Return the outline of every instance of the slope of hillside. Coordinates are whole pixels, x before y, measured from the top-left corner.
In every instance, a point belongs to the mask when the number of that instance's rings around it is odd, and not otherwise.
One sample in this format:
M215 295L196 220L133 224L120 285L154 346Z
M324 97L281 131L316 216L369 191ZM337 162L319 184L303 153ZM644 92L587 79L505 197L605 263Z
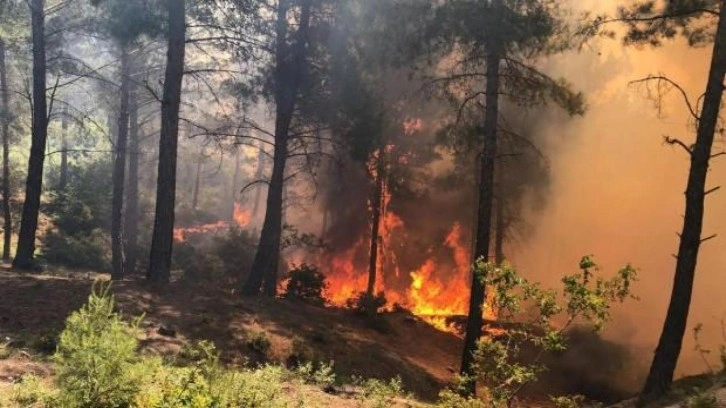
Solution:
M408 313L403 312L386 314L381 323L373 327L363 318L343 309L322 308L281 300L239 298L230 291L177 284L158 290L139 281L116 282L112 287L120 310L129 317L144 314L144 347L163 353L177 352L185 340L211 340L220 349L226 362L236 364L269 362L287 364L310 359L333 363L338 375L386 379L400 376L406 389L426 401L435 398L441 388L452 379L460 352L460 340L454 335L439 331ZM66 316L85 302L95 275L74 273L63 276L39 275L22 275L3 271L0 275L0 335L13 343L43 349L44 342L52 343L53 336L61 330ZM0 378L11 379L22 373L23 367L4 367L0 364ZM31 365L27 369L32 371L38 368Z

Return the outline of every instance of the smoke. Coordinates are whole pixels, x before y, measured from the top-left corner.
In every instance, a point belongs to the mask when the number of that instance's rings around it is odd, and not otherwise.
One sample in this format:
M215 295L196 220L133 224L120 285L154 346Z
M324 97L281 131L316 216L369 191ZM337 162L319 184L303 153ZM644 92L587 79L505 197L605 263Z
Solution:
M583 118L568 122L554 121L542 129L552 167L551 193L546 208L537 217L529 217L535 228L534 234L516 245L512 259L522 273L532 279L556 286L561 275L574 269L581 255L594 254L604 273L612 273L628 262L639 269L640 281L635 290L640 299L615 310L615 320L606 333L607 338L630 344L642 352L640 356L649 362L658 339L670 296L678 239L684 208L684 191L690 163L683 151L663 144L663 135L678 137L687 144L692 143L695 136L693 124L679 95L674 92L667 95L659 111L641 86L629 85L631 81L653 74L664 74L679 83L695 101L704 91L711 49L691 49L680 39L657 49L625 49L617 41L604 41L595 49L578 54L568 54L548 62L549 68L586 92L590 109ZM721 296L723 280L721 274L726 255L721 249L722 239L718 237L703 244L700 255L688 328L703 322L702 345L708 349L726 341L721 334L721 319L726 309L726 300ZM719 209L725 205L726 196L716 192L707 199L704 235L723 234L726 220ZM688 332L677 372L681 375L699 373L707 368L694 349L692 334ZM721 185L725 179L722 165L717 158L713 164L708 183L710 187ZM615 2L578 2L578 7L598 11L613 11ZM716 151L724 149L723 140L717 140Z
M693 122L677 93L667 94L659 110L644 88L630 82L654 74L664 74L678 82L694 100L703 92L711 49L691 49L680 39L657 49L624 48L617 40L604 40L582 51L554 57L545 64L548 71L564 78L586 94L589 109L584 117L568 118L550 108L524 116L504 113L533 141L547 161L547 173L529 167L519 173L529 187L517 192L513 215L524 227L506 243L505 252L523 276L551 287L558 287L562 276L575 270L582 255L593 254L606 276L628 263L639 269L640 281L634 289L639 299L614 309L614 320L602 339L584 338L576 349L621 358L626 352L617 345L628 345L630 363L622 376L637 385L655 349L670 295L680 226L689 161L681 150L663 144L664 134L692 143L694 136ZM473 187L475 167L437 147L438 121L444 106L434 104L423 116L420 108L402 114L400 118L421 117L423 129L407 137L399 128L396 141L404 152L399 159L405 171L394 177L389 208L402 222L386 239L381 271L385 285L402 291L412 283L410 272L418 270L428 258L437 261L436 275L444 280L457 272L456 253L444 243L453 226L460 225L463 241L470 242L476 200ZM290 214L290 221L320 235L330 243L332 255L354 252L351 256L356 272L367 272L369 228L368 204L373 188L364 163L348 162L328 166L318 180L319 196L306 208ZM726 264L726 252L719 249L723 239L718 237L703 244L695 285L689 328L703 322L702 345L710 349L726 341L721 334L721 318L726 310L726 302L721 295L720 266ZM723 192L708 196L705 235L723 234L726 220L718 209L726 204ZM678 368L678 375L700 373L707 368L694 348L692 336L688 332ZM617 2L587 1L571 2L572 6L595 12L613 12ZM717 158L710 173L709 186L722 185L724 174ZM716 145L717 151L725 147L722 139Z

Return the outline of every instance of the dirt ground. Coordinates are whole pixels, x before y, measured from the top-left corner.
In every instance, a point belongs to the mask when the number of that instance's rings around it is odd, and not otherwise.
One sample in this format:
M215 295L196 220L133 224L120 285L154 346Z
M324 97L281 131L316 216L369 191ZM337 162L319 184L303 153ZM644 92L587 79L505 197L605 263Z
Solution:
M338 374L344 377L356 375L385 379L400 376L407 390L424 400L433 400L441 388L452 380L461 351L461 340L454 335L442 332L405 312L386 314L382 325L373 328L365 319L346 310L316 307L284 300L258 299L242 299L229 290L176 283L162 289L154 287L139 279L113 283L112 289L119 310L129 318L143 314L144 347L163 354L178 351L185 340L210 340L219 348L225 362L232 364L271 362L284 364L297 357L333 363ZM0 274L0 337L9 342L42 350L63 327L65 318L85 302L96 275L88 273L65 273L61 276L20 274L4 270ZM0 381L11 381L24 373L41 373L48 368L32 361L14 358L0 363ZM251 343L257 337L267 338L271 344L268 352L263 353Z

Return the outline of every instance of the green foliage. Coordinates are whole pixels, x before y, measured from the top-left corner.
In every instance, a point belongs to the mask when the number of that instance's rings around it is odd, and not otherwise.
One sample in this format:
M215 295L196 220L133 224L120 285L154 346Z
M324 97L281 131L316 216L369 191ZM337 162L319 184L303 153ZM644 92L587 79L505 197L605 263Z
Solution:
M283 297L290 299L299 300L313 305L322 306L325 302L323 292L327 287L326 277L317 267L305 264L294 266L288 273L285 289Z
M583 406L584 401L584 397L580 396L562 396L558 397L551 397L551 400L554 405L559 408L578 408Z
M480 339L475 357L477 374L486 386L485 393L487 402L493 406L503 406L511 404L524 387L537 380L538 376L548 368L541 362L545 353L557 353L567 349L566 329L578 321L589 325L598 332L610 318L610 308L612 304L622 302L631 297L631 286L637 279L637 272L629 265L621 269L614 277L607 279L595 275L597 266L589 255L581 259L579 272L566 276L562 279L563 289L561 293L550 289L543 289L538 283L531 283L517 274L510 265L505 264L500 267L479 260L475 265L475 273L489 291L489 303L499 322L511 324L506 329L500 332L494 331ZM531 354L534 349L534 358L525 358L527 351Z
M679 36L686 38L691 46L701 46L713 42L716 30L720 0L683 0L663 2L658 2L650 1L640 1L630 5L618 7L618 19L624 22L629 29L624 39L626 44L661 46L664 40L669 40Z
M85 268L100 271L110 271L110 212L111 192L109 180L111 173L108 164L104 161L97 161L82 167L73 167L70 173L70 184L65 192L54 192L46 210L52 221L53 227L49 229L43 239L43 256L48 262L75 268Z
M211 241L204 242L190 241L175 245L173 255L173 262L176 267L184 270L185 276L189 280L222 283L231 283L246 279L247 274L251 267L256 247L256 241L251 232L237 228L230 228L226 233L213 237Z
M404 390L401 379L397 377L388 381L384 381L377 379L363 379L359 377L354 377L353 380L354 385L359 386L362 390L362 398L366 403L375 408L385 408L390 407L395 399L402 398L408 398L410 397Z
M23 376L21 380L13 390L10 400L19 407L36 408L49 408L58 406L58 396L56 391L48 388L39 377L31 374Z
M298 379L304 383L324 388L332 386L336 382L336 378L332 364L317 364L313 362L307 362L300 365L292 371L293 378Z
M44 238L44 246L43 258L50 263L58 265L62 265L73 268L88 269L101 272L110 270L110 254L108 250L110 246L107 234L99 230L94 230L91 234L86 236L80 235L73 236L64 234L57 231L49 231Z
M490 405L479 398L468 396L464 396L460 393L450 389L445 389L440 392L438 401L436 406L440 408L490 408Z
M686 406L689 408L715 408L719 406L718 400L714 394L710 392L704 392L690 398L686 402Z
M60 399L66 407L110 408L127 406L133 399L144 380L144 373L138 369L139 359L137 352L138 342L136 336L137 325L124 322L119 314L114 311L114 299L109 293L109 286L98 285L94 287L86 305L68 317L65 328L60 336L57 351L53 358L56 369L55 382L60 391Z

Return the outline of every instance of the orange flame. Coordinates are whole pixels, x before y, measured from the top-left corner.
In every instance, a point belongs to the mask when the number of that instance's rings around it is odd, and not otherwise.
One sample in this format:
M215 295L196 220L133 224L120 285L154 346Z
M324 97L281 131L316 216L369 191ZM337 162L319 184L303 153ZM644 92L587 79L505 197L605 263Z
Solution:
M245 209L237 202L235 202L234 205L233 218L238 227L243 227L247 226L250 222L252 217L251 216L252 214L250 210Z
M173 229L173 238L175 242L184 242L192 235L200 235L216 233L231 227L231 223L223 221L218 221L218 222L201 225L190 227L181 227ZM241 228L247 226L251 220L251 211L244 209L239 203L235 202L234 205L233 218L235 225Z

